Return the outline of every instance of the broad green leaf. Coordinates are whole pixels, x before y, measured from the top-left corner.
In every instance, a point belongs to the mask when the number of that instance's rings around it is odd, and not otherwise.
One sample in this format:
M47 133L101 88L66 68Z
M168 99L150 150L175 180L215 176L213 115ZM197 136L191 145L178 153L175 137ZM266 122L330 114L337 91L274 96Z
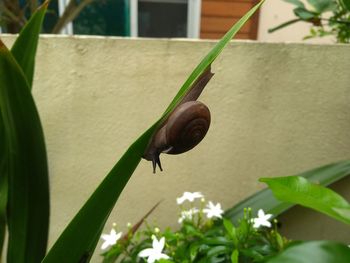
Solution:
M45 263L63 262L68 263L75 263L84 260L88 261L94 251L104 225L120 194L139 163L153 134L161 122L177 105L177 104L190 88L193 83L200 75L215 59L220 53L224 47L245 23L251 17L264 1L264 0L254 7L233 26L230 30L214 47L209 53L194 70L168 107L161 118L133 143L105 178L85 204L63 232L43 261Z
M328 11L332 11L336 9L337 7L337 2L336 4L335 0L307 0L308 3L314 8L316 12L321 13Z
M309 242L305 242L294 245L291 246L278 255L267 261L267 263L309 263L313 262L322 263L343 263L350 262L350 248L343 244L327 241L311 241Z
M38 9L33 15L28 22L23 28L11 49L13 55L22 69L25 75L31 90L32 85L34 72L35 62L35 57L37 48L38 40L45 14L48 4L48 0L42 5Z
M317 17L318 14L315 13L307 10L304 8L298 7L293 10L294 14L301 19L307 21L313 18Z
M303 20L299 19L294 19L289 21L288 21L277 26L268 30L269 33L272 33L278 30L290 25Z
M292 4L298 7L300 7L305 8L305 7L304 3L299 0L284 0L284 1Z
M270 189L264 189L250 196L233 207L225 212L225 217L230 218L234 222L243 217L243 212L244 208L251 207L253 211L257 211L262 208L266 212L278 217L278 215L292 207L293 205L288 203L277 200ZM297 175L304 177L313 182L318 183L323 186L327 186L341 179L350 174L350 161L344 161L336 163L327 165L317 168L311 170Z
M8 228L9 234L7 258L9 262L21 263L40 262L45 254L47 242L49 213L48 171L44 138L39 116L29 89L28 83L22 70L10 52L0 40L0 105L6 141L6 145L8 153L7 157L8 177Z
M318 184L311 183L305 178L298 176L287 176L289 177L265 178L261 178L259 181L266 183L272 191L277 199L289 203L302 205L328 215L336 219L345 223L350 224L350 217L346 217L346 213L350 214L350 204L338 194L330 189L329 189Z
M350 0L341 0L345 8L349 11L350 11Z

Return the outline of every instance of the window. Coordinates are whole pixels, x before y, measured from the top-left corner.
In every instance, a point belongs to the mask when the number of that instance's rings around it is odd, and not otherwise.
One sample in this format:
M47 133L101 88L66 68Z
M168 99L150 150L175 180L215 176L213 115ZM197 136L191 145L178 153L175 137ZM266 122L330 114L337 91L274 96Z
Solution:
M131 0L130 6L131 8L130 16L131 22L131 36L148 37L180 37L199 38L201 0Z
M200 33L200 20L201 0L105 0L103 1L96 1L85 7L73 23L69 23L60 33L65 34L109 35L120 36L149 37L181 37L198 38ZM70 0L58 0L58 14L62 15L65 7Z

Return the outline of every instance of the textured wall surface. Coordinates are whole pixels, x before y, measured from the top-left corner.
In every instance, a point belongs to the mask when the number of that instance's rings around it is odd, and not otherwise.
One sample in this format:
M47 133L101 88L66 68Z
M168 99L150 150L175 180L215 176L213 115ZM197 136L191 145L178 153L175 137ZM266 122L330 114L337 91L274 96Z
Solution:
M260 15L258 33L258 41L275 42L280 42L284 41L291 42L322 43L335 43L335 38L331 36L320 38L315 38L307 40L303 40L304 37L310 34L311 23L299 22L279 30L272 33L268 33L268 29L273 28L283 23L296 18L293 12L295 5L288 3L285 1L266 1L262 6L260 10ZM313 9L308 5L307 1L302 1L311 10Z
M150 162L142 161L123 192L106 226L107 232L115 221L119 230L126 230L126 222L136 223L158 200L164 200L149 220L163 226L177 226L177 213L175 198L185 191L202 191L208 200L221 202L223 207L227 208L263 187L258 181L258 177L291 175L324 164L349 158L350 152L350 46L338 45L268 44L232 42L212 66L215 75L199 99L208 105L212 114L212 125L204 141L190 152L177 156L162 156L164 172L153 175ZM107 38L44 37L40 39L33 91L44 127L47 144L51 178L52 204L50 240L51 245L85 201L132 142L160 116L188 75L200 60L213 46L214 42L205 42L170 40L138 40ZM282 228L289 237L312 239L323 238L341 240L350 243L350 229L341 224L305 209L297 208L283 216ZM336 184L335 188L349 200L350 196L350 178ZM6 43L12 44L13 37L5 37ZM97 254L92 262L100 262Z

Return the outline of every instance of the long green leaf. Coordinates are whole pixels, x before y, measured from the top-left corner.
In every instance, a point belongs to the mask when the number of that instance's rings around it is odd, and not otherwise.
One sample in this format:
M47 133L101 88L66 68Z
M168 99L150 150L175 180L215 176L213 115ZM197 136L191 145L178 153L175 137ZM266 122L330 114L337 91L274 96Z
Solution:
M282 252L273 258L267 261L267 263L309 263L313 262L322 263L345 263L350 262L350 248L346 245L334 242L328 241L312 241L308 242L305 242L293 245Z
M302 205L323 213L340 221L345 223L350 224L350 204L343 198L335 192L318 184L311 183L305 178L298 176L287 176L289 177L266 178L261 178L259 181L266 183L272 191L277 199L289 203Z
M12 48L12 53L24 72L31 89L34 70L34 66L37 44L40 31L45 12L48 4L46 2L30 19L17 38ZM6 229L6 213L8 197L8 177L7 164L6 141L4 130L4 124L0 115L0 138L2 147L0 150L0 217L0 256L1 258Z
M42 128L40 122L39 116L37 111L25 76L21 68L5 45L0 40L0 103L1 113L4 125L8 155L8 174L9 178L8 193L8 226L9 234L7 258L9 262L21 263L37 263L44 257L46 249L48 232L49 207L48 176L46 153Z
M188 91L192 84L199 76L214 60L217 57L224 47L261 5L263 0L257 5L235 24L229 32L215 45L213 49L201 62L192 73L173 100L161 118L144 133L140 138L136 140L117 163L78 213L70 223L56 242L45 258L43 262L47 263L62 262L70 263L83 262L88 262L95 248L104 225L120 194L139 163L154 132L163 119L175 108L178 102Z
M244 200L225 212L225 216L235 222L239 219L243 217L243 209L249 207L253 208L253 211L257 211L261 208L271 214L277 216L292 207L294 205L288 203L277 200L270 189L265 189L258 192ZM319 167L303 173L297 174L309 180L324 186L327 186L341 179L350 174L350 161L344 161Z
M28 81L29 86L31 89L32 85L34 72L36 51L37 49L38 40L45 14L48 4L47 0L33 15L26 25L24 26L14 44L11 49L13 55L22 69Z
M6 143L5 132L4 128L1 113L0 115L0 146L1 144L0 151L0 259L2 256L2 251L5 237L6 229L6 212L7 208L8 190L8 178L7 153L6 149L7 149Z

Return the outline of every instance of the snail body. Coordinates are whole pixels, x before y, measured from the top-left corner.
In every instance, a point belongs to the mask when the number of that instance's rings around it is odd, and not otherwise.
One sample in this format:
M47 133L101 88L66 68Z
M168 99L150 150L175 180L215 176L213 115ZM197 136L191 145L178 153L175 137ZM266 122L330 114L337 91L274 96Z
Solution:
M166 120L162 123L154 134L146 151L143 157L147 160L152 161L153 167L153 173L155 173L156 166L157 164L162 172L162 168L159 156L161 153L172 154L180 154L188 151L195 147L205 136L209 128L211 119L210 112L206 105L196 100L210 79L214 75L212 74L209 67L199 78L190 91L184 97L176 108L171 112Z

